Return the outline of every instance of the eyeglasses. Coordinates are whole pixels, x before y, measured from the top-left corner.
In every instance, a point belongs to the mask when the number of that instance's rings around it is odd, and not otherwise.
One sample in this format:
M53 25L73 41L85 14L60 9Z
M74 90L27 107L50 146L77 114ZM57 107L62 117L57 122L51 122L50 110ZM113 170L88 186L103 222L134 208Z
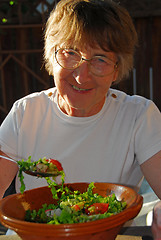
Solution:
M89 68L92 74L99 76L103 76L108 75L112 73L117 69L118 65L118 63L113 62L113 61L106 57L102 56L95 56L90 59L86 59L82 57L82 55L78 52L72 49L68 49L62 48L55 51L55 58L57 62L62 68L70 70L73 70L79 67L83 61L87 61L89 64Z

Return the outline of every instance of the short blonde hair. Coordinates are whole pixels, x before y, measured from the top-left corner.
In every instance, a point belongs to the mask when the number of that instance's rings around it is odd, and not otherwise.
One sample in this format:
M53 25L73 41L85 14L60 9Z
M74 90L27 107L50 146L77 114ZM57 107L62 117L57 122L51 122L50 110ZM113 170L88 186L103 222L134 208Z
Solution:
M98 45L104 50L111 51L115 53L118 59L118 77L117 82L128 76L130 71L133 67L133 59L135 47L137 44L137 34L132 20L129 14L126 9L125 9L115 2L111 0L61 0L56 7L51 13L49 17L46 25L45 38L45 45L44 54L45 64L46 68L50 75L53 75L52 59L54 48L63 44L67 47L69 46L76 47L84 48L86 45L90 45L92 47Z

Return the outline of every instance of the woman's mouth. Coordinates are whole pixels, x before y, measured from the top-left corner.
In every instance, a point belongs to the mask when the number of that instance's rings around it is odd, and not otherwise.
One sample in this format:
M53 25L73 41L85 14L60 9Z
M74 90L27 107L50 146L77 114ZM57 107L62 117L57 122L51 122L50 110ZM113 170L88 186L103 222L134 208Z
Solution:
M76 86L72 85L73 89L77 90L78 91L88 91L92 89L83 89Z

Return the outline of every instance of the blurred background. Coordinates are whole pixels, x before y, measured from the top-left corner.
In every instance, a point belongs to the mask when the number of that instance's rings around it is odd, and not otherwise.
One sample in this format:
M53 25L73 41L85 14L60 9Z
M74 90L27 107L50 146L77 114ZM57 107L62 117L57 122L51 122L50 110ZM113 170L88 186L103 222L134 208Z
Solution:
M43 90L53 86L53 81L52 77L49 77L43 66L43 38L45 22L50 12L59 0L0 0L0 125L15 101L20 98L30 93ZM120 4L128 10L133 19L139 38L139 46L136 51L134 68L129 78L114 87L131 95L134 94L140 95L153 100L161 111L161 102L160 98L161 88L161 0L119 0ZM153 192L145 180L144 180L140 190L140 192L144 197L144 207L143 209L137 218L137 225L143 225L148 224L151 220L151 209L158 199ZM148 214L150 220L147 220L147 212Z

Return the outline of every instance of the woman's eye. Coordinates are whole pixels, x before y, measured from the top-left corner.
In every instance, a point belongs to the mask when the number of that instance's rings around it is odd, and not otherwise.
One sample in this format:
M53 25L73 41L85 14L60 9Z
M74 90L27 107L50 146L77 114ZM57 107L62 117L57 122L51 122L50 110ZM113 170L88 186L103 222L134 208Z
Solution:
M107 64L107 63L106 59L99 57L94 57L92 60L92 64L97 64L102 65Z
M77 54L75 52L71 51L66 51L66 54L71 56L75 56Z
M106 63L105 59L101 58L98 58L98 62L102 63Z
M109 65L113 65L113 63L110 59L101 57L99 58L98 56L97 61L97 63L101 65L107 65L105 66Z

